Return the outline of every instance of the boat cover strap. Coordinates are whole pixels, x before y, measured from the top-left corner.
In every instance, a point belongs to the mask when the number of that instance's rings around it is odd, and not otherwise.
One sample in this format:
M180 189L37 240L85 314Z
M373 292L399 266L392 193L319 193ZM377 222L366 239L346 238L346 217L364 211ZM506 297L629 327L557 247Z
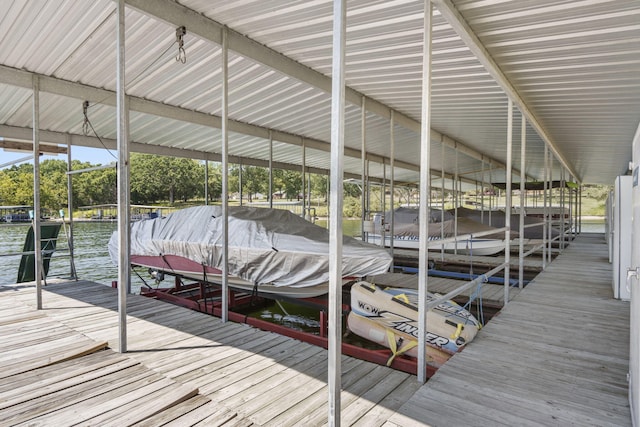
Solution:
M392 353L391 357L388 360L386 365L391 366L395 357L402 354L415 347L419 343L414 340L410 340L404 343L402 338L399 339L400 348L397 347L394 331L387 329L386 333L390 349Z

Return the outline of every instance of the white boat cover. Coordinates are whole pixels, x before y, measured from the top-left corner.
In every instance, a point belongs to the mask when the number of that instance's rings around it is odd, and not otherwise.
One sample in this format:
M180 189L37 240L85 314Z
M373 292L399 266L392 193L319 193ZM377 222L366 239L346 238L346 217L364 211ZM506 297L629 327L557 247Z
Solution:
M246 207L229 207L228 216L229 275L239 277L256 284L271 284L275 286L306 287L329 281L329 231L306 220L286 210ZM146 256L177 255L214 268L222 269L223 223L221 206L199 206L178 211L164 217L136 222L131 226L131 255ZM392 258L385 249L345 236L343 240L342 273L343 277L381 274L389 270ZM114 264L118 259L118 232L114 232L109 242L109 253Z

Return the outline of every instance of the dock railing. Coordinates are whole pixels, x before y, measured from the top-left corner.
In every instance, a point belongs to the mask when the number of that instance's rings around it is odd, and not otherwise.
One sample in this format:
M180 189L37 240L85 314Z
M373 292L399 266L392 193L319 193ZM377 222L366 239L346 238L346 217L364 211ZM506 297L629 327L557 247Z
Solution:
M488 278L493 276L503 270L504 270L507 264L506 261L498 266L472 280L454 289L446 294L441 296L430 302L426 306L426 310L428 311L432 309L438 305L455 297L459 295L463 292L467 290L487 282ZM504 283L508 283L508 281L505 277L506 282Z

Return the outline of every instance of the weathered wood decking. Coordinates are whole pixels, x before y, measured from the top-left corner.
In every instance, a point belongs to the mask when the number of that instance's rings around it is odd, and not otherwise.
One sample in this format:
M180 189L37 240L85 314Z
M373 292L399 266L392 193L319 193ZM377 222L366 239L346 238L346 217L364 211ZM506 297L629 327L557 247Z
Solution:
M232 425L323 425L327 419L327 353L324 349L241 324L223 323L217 318L159 301L135 295L130 296L128 302L128 353L122 355L104 347L118 348L117 294L112 288L88 282L57 282L45 287L43 292L44 310L34 311L35 297L33 286L0 288L0 424L7 425L26 423L57 426L74 424L111 425ZM346 356L342 360L342 418L346 425L380 425L420 387L414 376Z
M323 425L327 422L326 351L298 341L234 323L222 324L219 319L134 294L128 299L128 354L113 352L118 345L117 297L114 289L88 282L59 282L48 285L43 292L44 310L36 312L33 286L0 287L0 425L27 424L50 425L229 425L250 426ZM626 377L628 361L629 303L612 300L611 271L603 241L581 236L479 333L478 337L461 353L455 356L422 388L412 376L345 356L342 360L342 424L366 426L465 425L630 425Z
M437 372L434 377L398 410L385 425L389 426L432 425L436 426L489 425L530 426L601 425L631 425L627 393L629 322L629 303L612 299L611 272L606 245L600 235L592 237L579 237L513 301L479 333L475 340Z

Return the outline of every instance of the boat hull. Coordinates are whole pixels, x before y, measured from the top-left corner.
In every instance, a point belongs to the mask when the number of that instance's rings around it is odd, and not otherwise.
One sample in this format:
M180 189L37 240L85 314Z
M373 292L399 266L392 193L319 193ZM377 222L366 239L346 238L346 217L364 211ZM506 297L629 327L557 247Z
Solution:
M141 256L131 255L131 264L159 271L169 275L179 276L199 281L217 284L222 284L222 272L218 269L209 266L205 266L183 257L171 255L159 256ZM291 285L285 286L276 286L269 284L260 284L256 287L253 283L238 277L232 276L228 276L228 282L230 287L236 289L249 292L256 290L261 294L278 296L286 298L311 298L327 294L329 289L327 282L316 285L296 287Z
M505 249L504 240L494 239L487 239L476 238L441 244L434 247L429 248L430 251L440 251L443 245L445 252L451 253L456 252L459 254L485 256L498 254ZM393 241L394 248L409 249L419 249L419 239L415 236L394 236ZM375 234L369 234L367 242L377 245L381 245L382 236ZM386 247L390 247L391 243L391 236L385 236L384 242Z

